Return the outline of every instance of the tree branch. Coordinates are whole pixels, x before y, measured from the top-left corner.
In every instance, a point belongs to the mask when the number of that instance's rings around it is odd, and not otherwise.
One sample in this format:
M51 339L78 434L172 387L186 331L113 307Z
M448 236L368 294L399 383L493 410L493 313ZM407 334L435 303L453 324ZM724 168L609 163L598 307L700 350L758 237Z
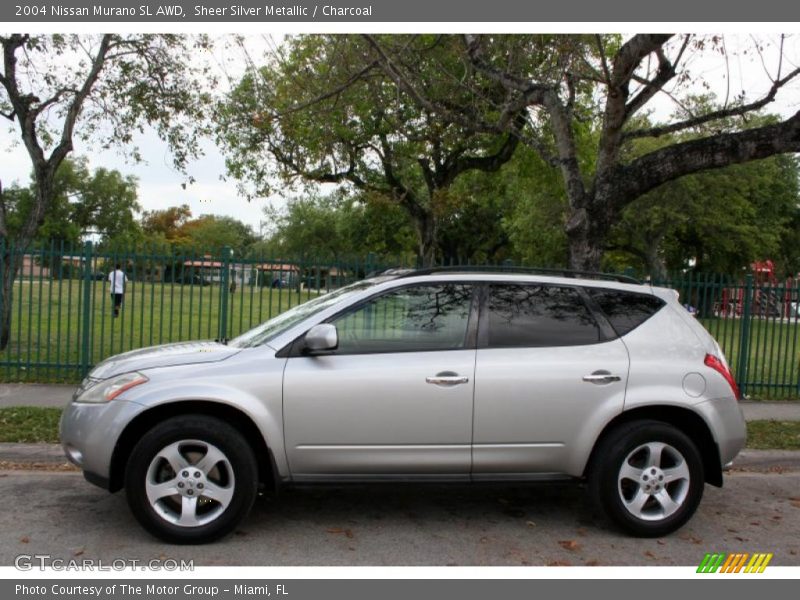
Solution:
M800 74L800 68L796 68L784 77L775 81L766 95L760 99L751 103L731 108L718 110L679 122L668 125L626 132L623 138L628 139L647 137L658 137L699 126L709 122L736 116L740 116L761 109L775 99L778 90Z
M372 34L363 34L364 38L378 56L377 62L386 74L400 90L407 94L417 106L430 113L439 115L452 123L460 125L469 131L480 133L506 133L508 124L516 111L511 111L511 115L507 117L508 107L504 107L500 118L494 123L489 123L479 118L478 114L471 110L469 114L460 107L449 108L445 102L435 103L419 91L402 72L395 62L386 52Z
M72 149L74 127L84 102L98 79L105 62L107 54L111 44L112 38L111 34L105 34L102 38L96 54L93 60L91 69L79 90L75 94L66 112L61 137L58 145L54 148L48 161L54 170Z
M445 187L449 185L461 174L469 170L479 170L485 172L495 172L511 159L520 142L518 131L525 127L526 121L524 114L520 113L515 121L515 131L507 135L501 147L494 154L482 156L460 156L447 171L440 186Z
M617 205L619 209L634 199L663 184L683 176L706 170L719 168L789 152L800 152L800 110L784 122L764 126L735 133L725 133L671 145L642 156L626 166L620 167L615 176Z

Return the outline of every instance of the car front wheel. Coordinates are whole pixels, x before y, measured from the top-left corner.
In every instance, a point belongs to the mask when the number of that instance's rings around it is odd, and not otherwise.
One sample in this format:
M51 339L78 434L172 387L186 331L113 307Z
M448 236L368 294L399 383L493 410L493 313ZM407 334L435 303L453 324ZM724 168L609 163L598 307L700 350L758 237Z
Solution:
M696 511L702 496L704 485L703 463L697 447L684 433L666 423L642 420L622 425L601 441L595 454L596 458L589 475L591 493L604 513L616 524L631 534L644 537L654 537L668 534L680 528Z
M128 503L136 518L149 532L166 541L174 543L204 543L220 538L233 530L250 511L257 492L257 464L252 450L239 431L221 420L203 415L171 417L148 431L135 446L127 463L125 485Z

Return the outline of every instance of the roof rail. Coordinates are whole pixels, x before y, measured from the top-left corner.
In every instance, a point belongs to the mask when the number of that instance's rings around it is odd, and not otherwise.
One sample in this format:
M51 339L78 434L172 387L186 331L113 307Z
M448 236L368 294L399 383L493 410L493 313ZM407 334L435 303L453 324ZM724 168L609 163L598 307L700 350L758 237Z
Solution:
M581 278L614 281L624 283L642 285L642 281L630 276L619 274L577 270L510 266L499 265L493 266L478 266L463 265L459 266L446 266L404 270L398 274L398 278L443 273L475 272L535 274L558 277L573 278Z

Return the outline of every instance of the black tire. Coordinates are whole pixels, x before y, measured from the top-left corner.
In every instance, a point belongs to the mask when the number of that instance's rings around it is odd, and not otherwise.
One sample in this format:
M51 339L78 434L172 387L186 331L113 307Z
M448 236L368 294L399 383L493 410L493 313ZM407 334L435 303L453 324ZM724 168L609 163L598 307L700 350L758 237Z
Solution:
M134 447L126 464L125 486L128 503L134 515L146 530L164 541L179 544L200 544L213 541L233 531L249 512L257 495L258 475L257 463L252 449L240 432L230 425L216 418L203 415L184 415L170 418L150 429ZM154 485L161 483L172 488L172 481L178 494L169 494L152 503L148 496L148 491L157 497ZM208 473L199 471L204 458L211 456L212 449L221 453L223 458L213 463ZM160 454L174 456L175 450L186 463L177 473L170 462ZM215 490L219 491L220 502L205 495ZM194 500L193 508L184 511L184 500L190 503ZM182 520L185 514L188 520L185 524L178 524L176 520Z
M611 521L630 534L640 537L658 537L674 532L687 522L695 512L702 497L704 486L704 473L702 460L696 445L683 433L671 425L659 421L641 420L620 425L603 438L596 449L589 473L589 490L593 500ZM655 464L651 461L658 454L658 448L662 448L660 464ZM623 476L623 466L627 470Z

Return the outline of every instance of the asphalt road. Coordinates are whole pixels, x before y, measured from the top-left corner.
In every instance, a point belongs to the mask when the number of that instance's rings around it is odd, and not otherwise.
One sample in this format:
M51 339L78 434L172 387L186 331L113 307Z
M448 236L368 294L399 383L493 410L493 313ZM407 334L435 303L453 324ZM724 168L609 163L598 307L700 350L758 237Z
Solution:
M231 565L506 565L698 565L706 552L774 552L773 565L800 565L800 472L772 466L757 472L728 473L723 490L707 486L699 512L681 531L662 539L633 539L618 533L592 512L582 488L566 484L529 486L363 486L288 490L277 497L260 498L253 511L236 533L210 546L182 547L164 544L145 533L133 519L122 494L110 495L84 481L80 474L26 471L0 471L0 497L5 500L0 516L0 565L11 565L18 554L46 554L66 560L133 558L144 561L156 558L193 559L196 566Z

